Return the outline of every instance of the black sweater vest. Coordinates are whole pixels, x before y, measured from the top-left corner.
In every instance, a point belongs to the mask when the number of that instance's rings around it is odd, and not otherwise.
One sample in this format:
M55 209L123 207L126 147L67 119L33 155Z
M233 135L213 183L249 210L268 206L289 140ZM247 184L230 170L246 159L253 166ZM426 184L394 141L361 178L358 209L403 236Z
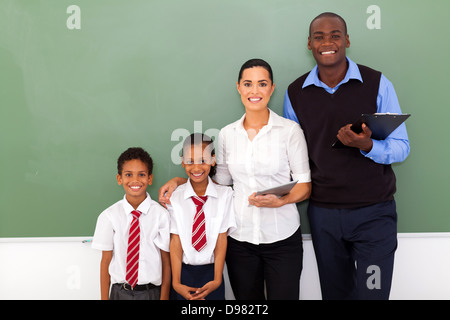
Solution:
M308 73L295 80L288 88L288 94L293 108L304 132L308 147L312 179L312 191L310 202L318 206L332 208L350 208L366 206L385 201L392 200L396 190L394 173L390 165L378 164L362 155L359 149L353 148L332 148L332 144L337 140L337 134L340 128L355 121L364 113L377 113L377 107L376 103L381 73L364 66L358 65L364 83L353 78L343 85L333 94L329 94L322 88L312 85L301 89Z

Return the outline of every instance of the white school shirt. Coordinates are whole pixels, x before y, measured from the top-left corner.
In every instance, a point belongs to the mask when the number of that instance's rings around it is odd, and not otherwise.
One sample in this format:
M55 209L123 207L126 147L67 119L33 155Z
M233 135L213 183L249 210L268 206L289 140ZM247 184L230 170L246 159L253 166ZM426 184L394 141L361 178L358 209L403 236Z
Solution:
M146 284L151 283L155 285L161 285L162 281L162 264L160 250L169 252L170 236L169 225L170 221L168 212L156 202L152 200L147 192L147 197L139 206L137 210L143 213L139 217L140 233L140 245L138 279L138 284ZM113 256L109 268L112 283L126 283L126 266L128 243L128 236L132 217L131 213L134 209L128 202L125 195L124 198L103 211L98 218L96 227L92 243L92 248L104 251L109 251L113 250Z
M237 121L226 126L220 131L217 150L217 168L214 180L220 184L229 185L233 184L234 192L234 203L237 228L230 236L239 241L249 242L253 244L273 243L288 238L300 227L300 218L296 204L288 204L278 208L260 208L249 205L248 198L254 192L290 182L291 178L301 183L311 182L311 176L306 141L302 130L298 124L293 121L281 117L269 109L270 114L268 124L261 129L251 142L243 125L245 114Z
M183 251L183 263L191 265L202 265L209 264L214 262L214 251L219 233L232 232L236 227L233 205L233 192L231 187L214 184L208 176L208 185L205 194L208 198L203 207L205 218L205 225L207 244L205 248L199 252L192 246L192 232L193 220L196 213L196 207L191 197L196 194L191 185L190 180L186 183L178 187L172 194L170 199L171 205L168 205L168 210L171 218L170 223L170 232L179 236Z

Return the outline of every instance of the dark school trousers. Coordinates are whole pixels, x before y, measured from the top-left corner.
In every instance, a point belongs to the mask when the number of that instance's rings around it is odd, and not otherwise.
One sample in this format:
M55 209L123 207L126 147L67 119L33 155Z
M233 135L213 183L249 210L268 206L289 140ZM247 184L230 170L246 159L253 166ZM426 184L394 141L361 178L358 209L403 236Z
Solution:
M264 287L264 283L266 285L267 299L272 300L299 300L299 295L300 277L302 269L303 251L301 231L299 227L294 234L286 239L272 243L255 245L247 242L241 242L229 237L227 250L226 261L230 282L234 295L237 300L265 300Z
M395 251L397 247L397 216L395 200L355 209L331 209L319 207L309 204L308 213L314 249L318 267L322 296L324 300L344 299L387 300L390 293Z
M119 283L116 283L111 286L110 296L110 300L159 300L161 292L161 286L155 286L151 284L147 285L141 285L138 287L147 287L142 290L133 290L127 289L124 285Z
M181 276L180 280L181 284L192 287L196 288L200 288L204 286L207 282L214 280L214 263L210 264L202 265L191 265L182 263ZM205 297L205 300L225 300L225 289L224 282L222 276L222 282L220 286L215 290ZM176 300L186 300L182 296L175 292L176 296Z

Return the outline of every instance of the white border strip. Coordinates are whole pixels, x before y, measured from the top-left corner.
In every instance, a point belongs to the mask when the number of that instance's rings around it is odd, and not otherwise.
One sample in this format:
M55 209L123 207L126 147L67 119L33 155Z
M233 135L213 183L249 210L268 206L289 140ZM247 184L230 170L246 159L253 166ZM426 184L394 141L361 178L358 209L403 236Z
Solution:
M428 233L398 233L398 238L450 238L450 232L430 232Z
M92 239L92 236L84 236L82 237L38 237L16 238L0 238L0 243L19 243L52 242L77 242L89 244ZM450 238L450 232L430 232L428 233L398 233L398 238ZM302 237L305 241L311 240L311 234L303 234Z
M16 238L0 238L0 243L16 243L47 242L78 242L82 243L83 241L89 244L92 239L92 236L85 236L83 237L38 237Z
M423 238L450 238L450 232L430 232L428 233L399 233L397 234L397 238L418 238L416 239ZM302 239L305 240L312 240L311 234L302 234Z

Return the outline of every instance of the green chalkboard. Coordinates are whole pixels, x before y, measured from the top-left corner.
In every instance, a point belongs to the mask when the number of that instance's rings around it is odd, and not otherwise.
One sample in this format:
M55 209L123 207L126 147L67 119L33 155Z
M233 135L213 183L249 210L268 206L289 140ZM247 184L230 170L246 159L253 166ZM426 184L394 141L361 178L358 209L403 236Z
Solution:
M180 142L190 131L208 131L213 136L222 127L240 117L244 111L235 84L240 65L249 58L261 57L273 66L276 86L269 106L281 115L284 94L288 84L314 66L314 61L306 46L309 21L323 11L335 11L347 20L351 43L348 54L354 61L382 71L394 83L403 111L412 114L407 124L412 153L404 163L394 165L398 190L396 195L399 217L399 232L450 232L450 217L447 200L450 187L449 150L447 140L447 124L450 114L448 105L449 41L446 32L450 29L448 0L419 1L357 0L352 1L266 0L129 0L41 0L1 0L0 6L0 237L88 236L93 234L97 217L100 212L123 196L123 188L116 183L116 158L129 146L143 146L155 160L154 183L148 190L155 200L160 186L171 177L184 174L183 170L173 159ZM304 204L299 206L305 233L308 229Z

